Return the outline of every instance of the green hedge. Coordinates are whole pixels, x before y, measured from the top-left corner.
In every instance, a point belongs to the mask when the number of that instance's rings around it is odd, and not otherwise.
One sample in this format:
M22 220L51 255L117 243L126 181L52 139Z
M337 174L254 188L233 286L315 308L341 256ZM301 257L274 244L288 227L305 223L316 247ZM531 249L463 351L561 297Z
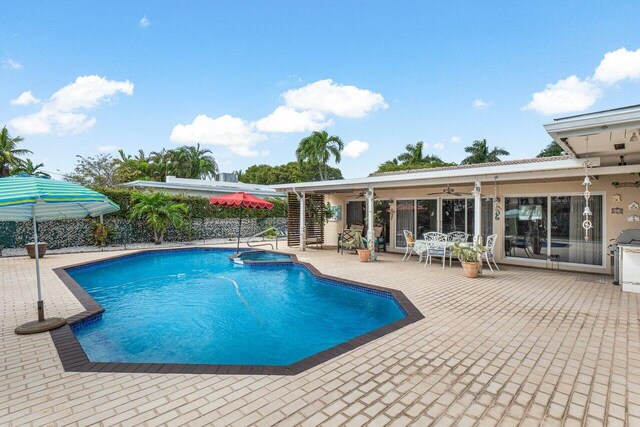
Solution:
M211 205L208 198L197 196L192 196L173 194L168 195L177 203L184 203L188 209L188 216L193 219L202 218L238 218L239 208L227 208ZM129 218L129 213L131 206L131 195L139 191L131 189L100 187L96 187L95 190L105 195L120 206L120 211L109 215L125 218ZM287 216L287 205L285 200L280 198L267 199L275 205L271 210L265 210L245 209L243 213L243 217L248 218L279 218Z

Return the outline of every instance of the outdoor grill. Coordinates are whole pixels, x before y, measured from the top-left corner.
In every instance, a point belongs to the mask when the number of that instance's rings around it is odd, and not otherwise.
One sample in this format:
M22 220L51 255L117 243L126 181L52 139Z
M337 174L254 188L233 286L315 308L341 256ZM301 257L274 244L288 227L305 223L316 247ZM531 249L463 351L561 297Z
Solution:
M610 254L613 258L613 266L612 270L613 274L613 282L616 286L620 284L621 270L621 265L620 260L622 245L627 246L636 246L640 249L640 229L628 229L622 231L615 240L610 247L611 249Z

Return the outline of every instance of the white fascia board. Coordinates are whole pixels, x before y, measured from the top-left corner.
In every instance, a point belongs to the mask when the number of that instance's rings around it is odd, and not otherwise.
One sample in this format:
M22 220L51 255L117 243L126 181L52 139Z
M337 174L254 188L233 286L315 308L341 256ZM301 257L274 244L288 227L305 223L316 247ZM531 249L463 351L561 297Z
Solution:
M149 188L170 189L180 191L189 191L224 193L233 193L243 189L224 186L217 187L208 185L192 185L184 184L149 181L133 181L121 184L122 187L133 188ZM270 188L265 188L263 189L245 189L250 193L265 196L283 196L283 194L279 193L275 190Z
M419 185L439 185L443 182L471 182L478 178L489 178L492 182L496 176L498 180L516 179L526 173L541 173L548 177L553 177L553 171L581 169L586 159L591 161L594 167L598 167L600 163L600 158L579 159L571 158L556 161L525 163L489 166L465 169L432 170L432 171L394 175L387 175L339 180L274 185L270 187L280 191L290 191L294 188L298 191L323 191L335 189L361 189L371 187L375 188L396 187L409 187Z

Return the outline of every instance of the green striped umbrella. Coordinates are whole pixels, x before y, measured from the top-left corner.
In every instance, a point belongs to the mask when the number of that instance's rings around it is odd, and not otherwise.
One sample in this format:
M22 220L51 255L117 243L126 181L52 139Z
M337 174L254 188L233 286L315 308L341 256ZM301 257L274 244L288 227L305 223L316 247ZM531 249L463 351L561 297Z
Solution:
M24 174L0 178L0 221L24 221L33 220L33 228L35 249L36 271L38 294L38 321L19 326L16 330L17 333L33 333L51 329L65 323L63 319L45 319L41 290L38 246L37 225L38 221L82 218L88 216L94 217L119 210L119 206L110 200L106 196L77 184Z

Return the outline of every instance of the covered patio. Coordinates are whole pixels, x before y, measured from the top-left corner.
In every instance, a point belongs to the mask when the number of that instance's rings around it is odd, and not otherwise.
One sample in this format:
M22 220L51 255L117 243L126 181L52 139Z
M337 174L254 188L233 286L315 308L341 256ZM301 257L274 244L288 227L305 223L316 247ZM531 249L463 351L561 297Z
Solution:
M409 233L421 240L426 232L463 233L469 242L479 239L484 243L489 235L497 235L494 255L498 263L605 274L612 273L609 245L623 230L640 228L638 205L640 196L640 106L623 108L558 119L544 127L548 133L566 152L560 156L372 174L367 177L330 181L283 184L274 186L276 190L290 194L289 233L300 237L289 244L305 251L309 239L320 240L327 246L338 246L338 237L344 230L361 229L367 241L376 240L376 226L385 240L384 250L404 253L407 246L405 235ZM328 203L333 214L318 232L317 207ZM310 197L317 201L309 204Z

